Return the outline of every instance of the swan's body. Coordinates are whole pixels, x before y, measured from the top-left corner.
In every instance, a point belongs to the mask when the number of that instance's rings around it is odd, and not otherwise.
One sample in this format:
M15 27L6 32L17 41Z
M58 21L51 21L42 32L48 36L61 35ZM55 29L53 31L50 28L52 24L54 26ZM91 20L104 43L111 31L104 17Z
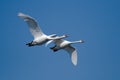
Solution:
M55 35L57 34L47 35L43 33L35 19L30 16L26 15L22 13L19 13L18 16L22 18L22 20L23 18L25 22L26 21L29 27L30 31L32 34L34 38L34 40L32 42L25 44L29 46L41 45L45 43L50 40L61 39L67 37L66 35L60 36Z
M50 48L51 49L55 52L61 49L63 49L69 53L71 57L71 60L74 65L77 65L77 52L75 48L70 45L72 44L79 43L83 43L84 41L83 40L70 42L70 41L65 40L61 39L57 39L59 40L53 40L53 41L55 44L55 46Z

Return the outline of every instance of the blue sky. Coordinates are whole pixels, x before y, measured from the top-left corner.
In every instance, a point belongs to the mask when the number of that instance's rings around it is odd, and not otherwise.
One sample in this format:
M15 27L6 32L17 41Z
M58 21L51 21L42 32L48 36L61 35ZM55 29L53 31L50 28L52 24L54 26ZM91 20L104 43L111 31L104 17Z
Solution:
M120 80L120 51L119 46L120 42L120 35L119 37L120 31L120 9L119 0L19 0L21 1L15 0L0 0L0 19L1 29L0 34L1 38L0 40L1 44L0 49L0 80ZM22 12L29 15L33 17L37 20L41 27L43 31L47 34L51 34L55 33L59 35L67 34L71 36L65 39L72 41L81 39L85 40L85 44L74 44L73 46L77 48L78 54L78 64L75 68L71 62L69 56L66 51L61 51L54 53L47 47L41 46L31 47L27 47L25 44L33 39L29 31L26 23L16 15L20 12Z

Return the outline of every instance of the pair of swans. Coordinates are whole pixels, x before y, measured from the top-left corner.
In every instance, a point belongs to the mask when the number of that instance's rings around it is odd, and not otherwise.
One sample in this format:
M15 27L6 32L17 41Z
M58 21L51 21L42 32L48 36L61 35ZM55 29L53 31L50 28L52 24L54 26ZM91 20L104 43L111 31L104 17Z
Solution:
M70 42L70 41L65 40L63 39L69 36L66 35L58 36L55 34L47 35L43 33L35 19L28 15L22 13L18 13L18 16L22 18L25 22L27 22L29 28L31 33L32 34L34 38L33 41L30 42L25 45L28 45L30 47L31 46L42 45L46 43L46 46L52 42L56 45L50 48L50 49L54 51L55 52L62 49L66 50L70 55L71 56L71 60L74 65L77 65L77 52L75 48L70 45L73 44L77 43L81 43L85 42L82 40Z

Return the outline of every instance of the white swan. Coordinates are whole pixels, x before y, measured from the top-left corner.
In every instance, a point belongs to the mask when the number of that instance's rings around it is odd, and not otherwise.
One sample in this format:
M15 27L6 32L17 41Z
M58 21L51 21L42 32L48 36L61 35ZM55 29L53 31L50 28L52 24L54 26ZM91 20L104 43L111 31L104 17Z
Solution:
M67 36L68 35L58 36L55 34L49 35L49 36L43 33L35 19L28 15L22 13L18 13L18 16L22 18L22 20L23 18L25 22L26 21L30 29L30 31L32 34L34 38L34 40L32 42L25 44L29 46L41 45L47 42L48 41L58 39L66 38Z
M75 41L71 42L66 40L60 39L56 40L53 40L53 41L55 44L55 46L50 48L51 49L55 52L61 49L63 49L69 53L71 58L72 63L76 66L77 64L77 52L75 48L71 46L71 44L80 43L84 43L84 41L83 40ZM49 41L48 44L50 43Z

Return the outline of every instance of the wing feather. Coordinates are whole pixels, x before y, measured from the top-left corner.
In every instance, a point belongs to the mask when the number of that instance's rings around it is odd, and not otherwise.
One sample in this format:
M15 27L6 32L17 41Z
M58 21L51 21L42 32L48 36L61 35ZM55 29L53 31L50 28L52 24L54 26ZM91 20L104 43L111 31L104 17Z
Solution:
M30 31L34 37L35 38L36 38L43 35L43 33L35 19L29 16L22 13L20 13L17 15L25 20L23 21L26 21L30 29Z
M63 49L66 50L70 55L72 63L76 66L77 64L77 52L75 48L71 46L67 46L67 47Z

